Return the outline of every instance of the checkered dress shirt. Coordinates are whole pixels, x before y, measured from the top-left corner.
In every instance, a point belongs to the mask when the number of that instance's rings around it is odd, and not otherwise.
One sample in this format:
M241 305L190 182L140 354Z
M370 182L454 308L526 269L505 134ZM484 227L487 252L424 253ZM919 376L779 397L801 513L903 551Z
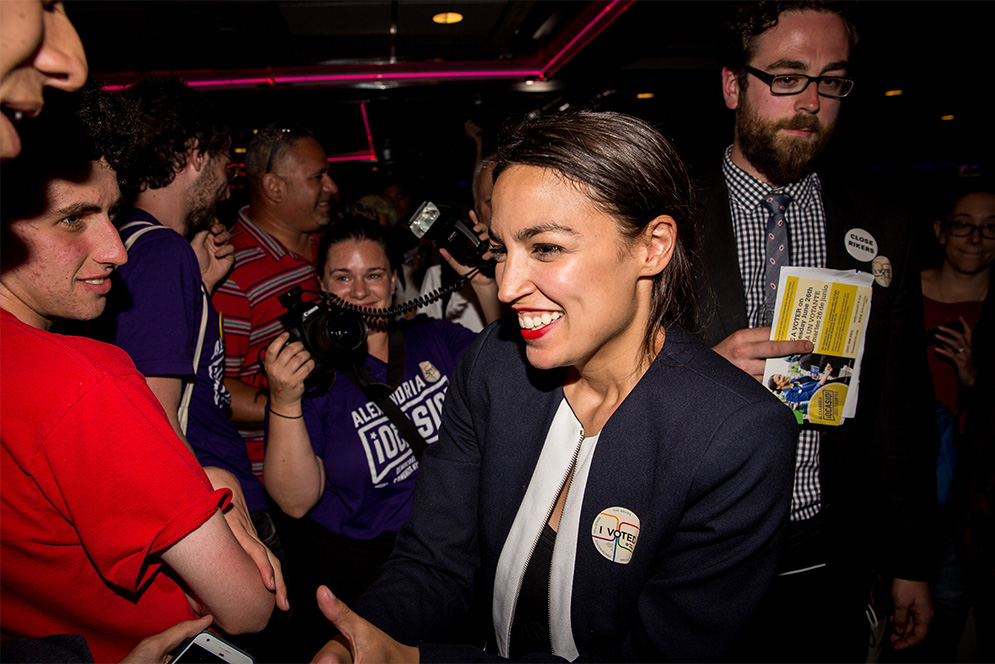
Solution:
M735 237L749 325L754 328L760 324L765 293L764 288L765 253L764 242L766 223L770 214L760 201L776 188L751 176L731 162L731 145L726 151L723 163L723 173L729 192L730 211ZM793 198L785 212L790 244L790 265L824 268L826 264L825 213L821 196L821 182L814 171L799 181L780 188ZM819 462L819 432L804 428L799 435L796 457L795 476L790 517L792 521L807 520L820 511Z

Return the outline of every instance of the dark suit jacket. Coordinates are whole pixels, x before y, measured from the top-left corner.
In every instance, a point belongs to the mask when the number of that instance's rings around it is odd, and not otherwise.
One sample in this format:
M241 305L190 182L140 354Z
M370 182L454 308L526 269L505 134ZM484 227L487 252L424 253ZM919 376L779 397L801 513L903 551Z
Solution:
M935 461L937 438L932 406L932 390L921 333L923 326L920 273L908 217L901 210L821 176L826 217L827 268L871 271L871 263L858 261L847 252L843 241L850 228L869 230L879 245L878 255L890 258L894 276L889 288L875 282L860 375L860 391L856 416L839 427L821 427L820 476L826 529L839 561L901 578L925 581L931 568L936 490ZM728 190L720 169L700 181L701 212L699 229L702 248L698 283L703 328L699 336L711 346L748 324L729 206Z

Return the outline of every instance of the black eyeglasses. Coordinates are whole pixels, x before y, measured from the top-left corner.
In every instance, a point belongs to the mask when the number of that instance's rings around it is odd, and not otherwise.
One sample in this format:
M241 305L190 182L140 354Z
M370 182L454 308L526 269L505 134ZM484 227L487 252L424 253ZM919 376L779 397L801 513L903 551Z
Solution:
M778 96L796 95L805 91L812 82L816 82L818 94L827 97L840 99L846 97L851 91L854 85L854 81L845 77L833 76L822 76L814 77L802 74L794 74L774 75L746 65L744 69L769 85L771 93Z
M267 163L266 169L264 174L270 173L272 168L273 160L283 139L284 136L291 133L292 129L285 128L279 130L279 132L274 139Z
M241 171L243 164L236 162L229 162L226 167L226 172L229 183L233 182L239 175Z
M946 221L943 225L946 231L955 237L971 237L975 231L978 231L983 238L988 239L995 239L995 224L984 224L978 225L962 222Z

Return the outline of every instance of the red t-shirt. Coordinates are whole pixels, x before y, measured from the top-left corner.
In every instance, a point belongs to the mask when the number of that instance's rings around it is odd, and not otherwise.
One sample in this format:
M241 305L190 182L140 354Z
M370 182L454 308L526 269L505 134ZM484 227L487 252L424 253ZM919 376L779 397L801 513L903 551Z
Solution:
M126 354L118 348L81 337L57 335L25 325L5 310L0 313L3 356L0 366L0 473L0 628L3 638L32 638L61 633L84 635L96 662L118 661L144 638L196 616L178 583L161 571L157 554L202 525L227 500L228 490L214 491L199 464L174 434L158 402Z

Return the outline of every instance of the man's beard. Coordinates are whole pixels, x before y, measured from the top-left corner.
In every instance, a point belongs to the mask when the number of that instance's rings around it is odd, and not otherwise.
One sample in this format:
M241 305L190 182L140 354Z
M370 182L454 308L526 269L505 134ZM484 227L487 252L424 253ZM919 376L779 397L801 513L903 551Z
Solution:
M187 212L187 239L190 240L198 233L210 229L216 221L216 210L217 204L216 203L198 205Z
M760 118L746 100L746 96L742 94L736 117L737 138L740 150L748 162L773 185L784 185L798 181L811 171L814 162L824 148L833 132L836 123L826 126L814 115L799 114L787 119L770 122ZM800 129L813 131L811 138L805 139L778 134L780 129Z
M186 217L187 227L186 236L188 240L193 238L197 233L210 229L216 221L217 204L223 198L224 190L219 190L220 184L212 181L206 172L200 178L194 188L188 196L187 213Z

